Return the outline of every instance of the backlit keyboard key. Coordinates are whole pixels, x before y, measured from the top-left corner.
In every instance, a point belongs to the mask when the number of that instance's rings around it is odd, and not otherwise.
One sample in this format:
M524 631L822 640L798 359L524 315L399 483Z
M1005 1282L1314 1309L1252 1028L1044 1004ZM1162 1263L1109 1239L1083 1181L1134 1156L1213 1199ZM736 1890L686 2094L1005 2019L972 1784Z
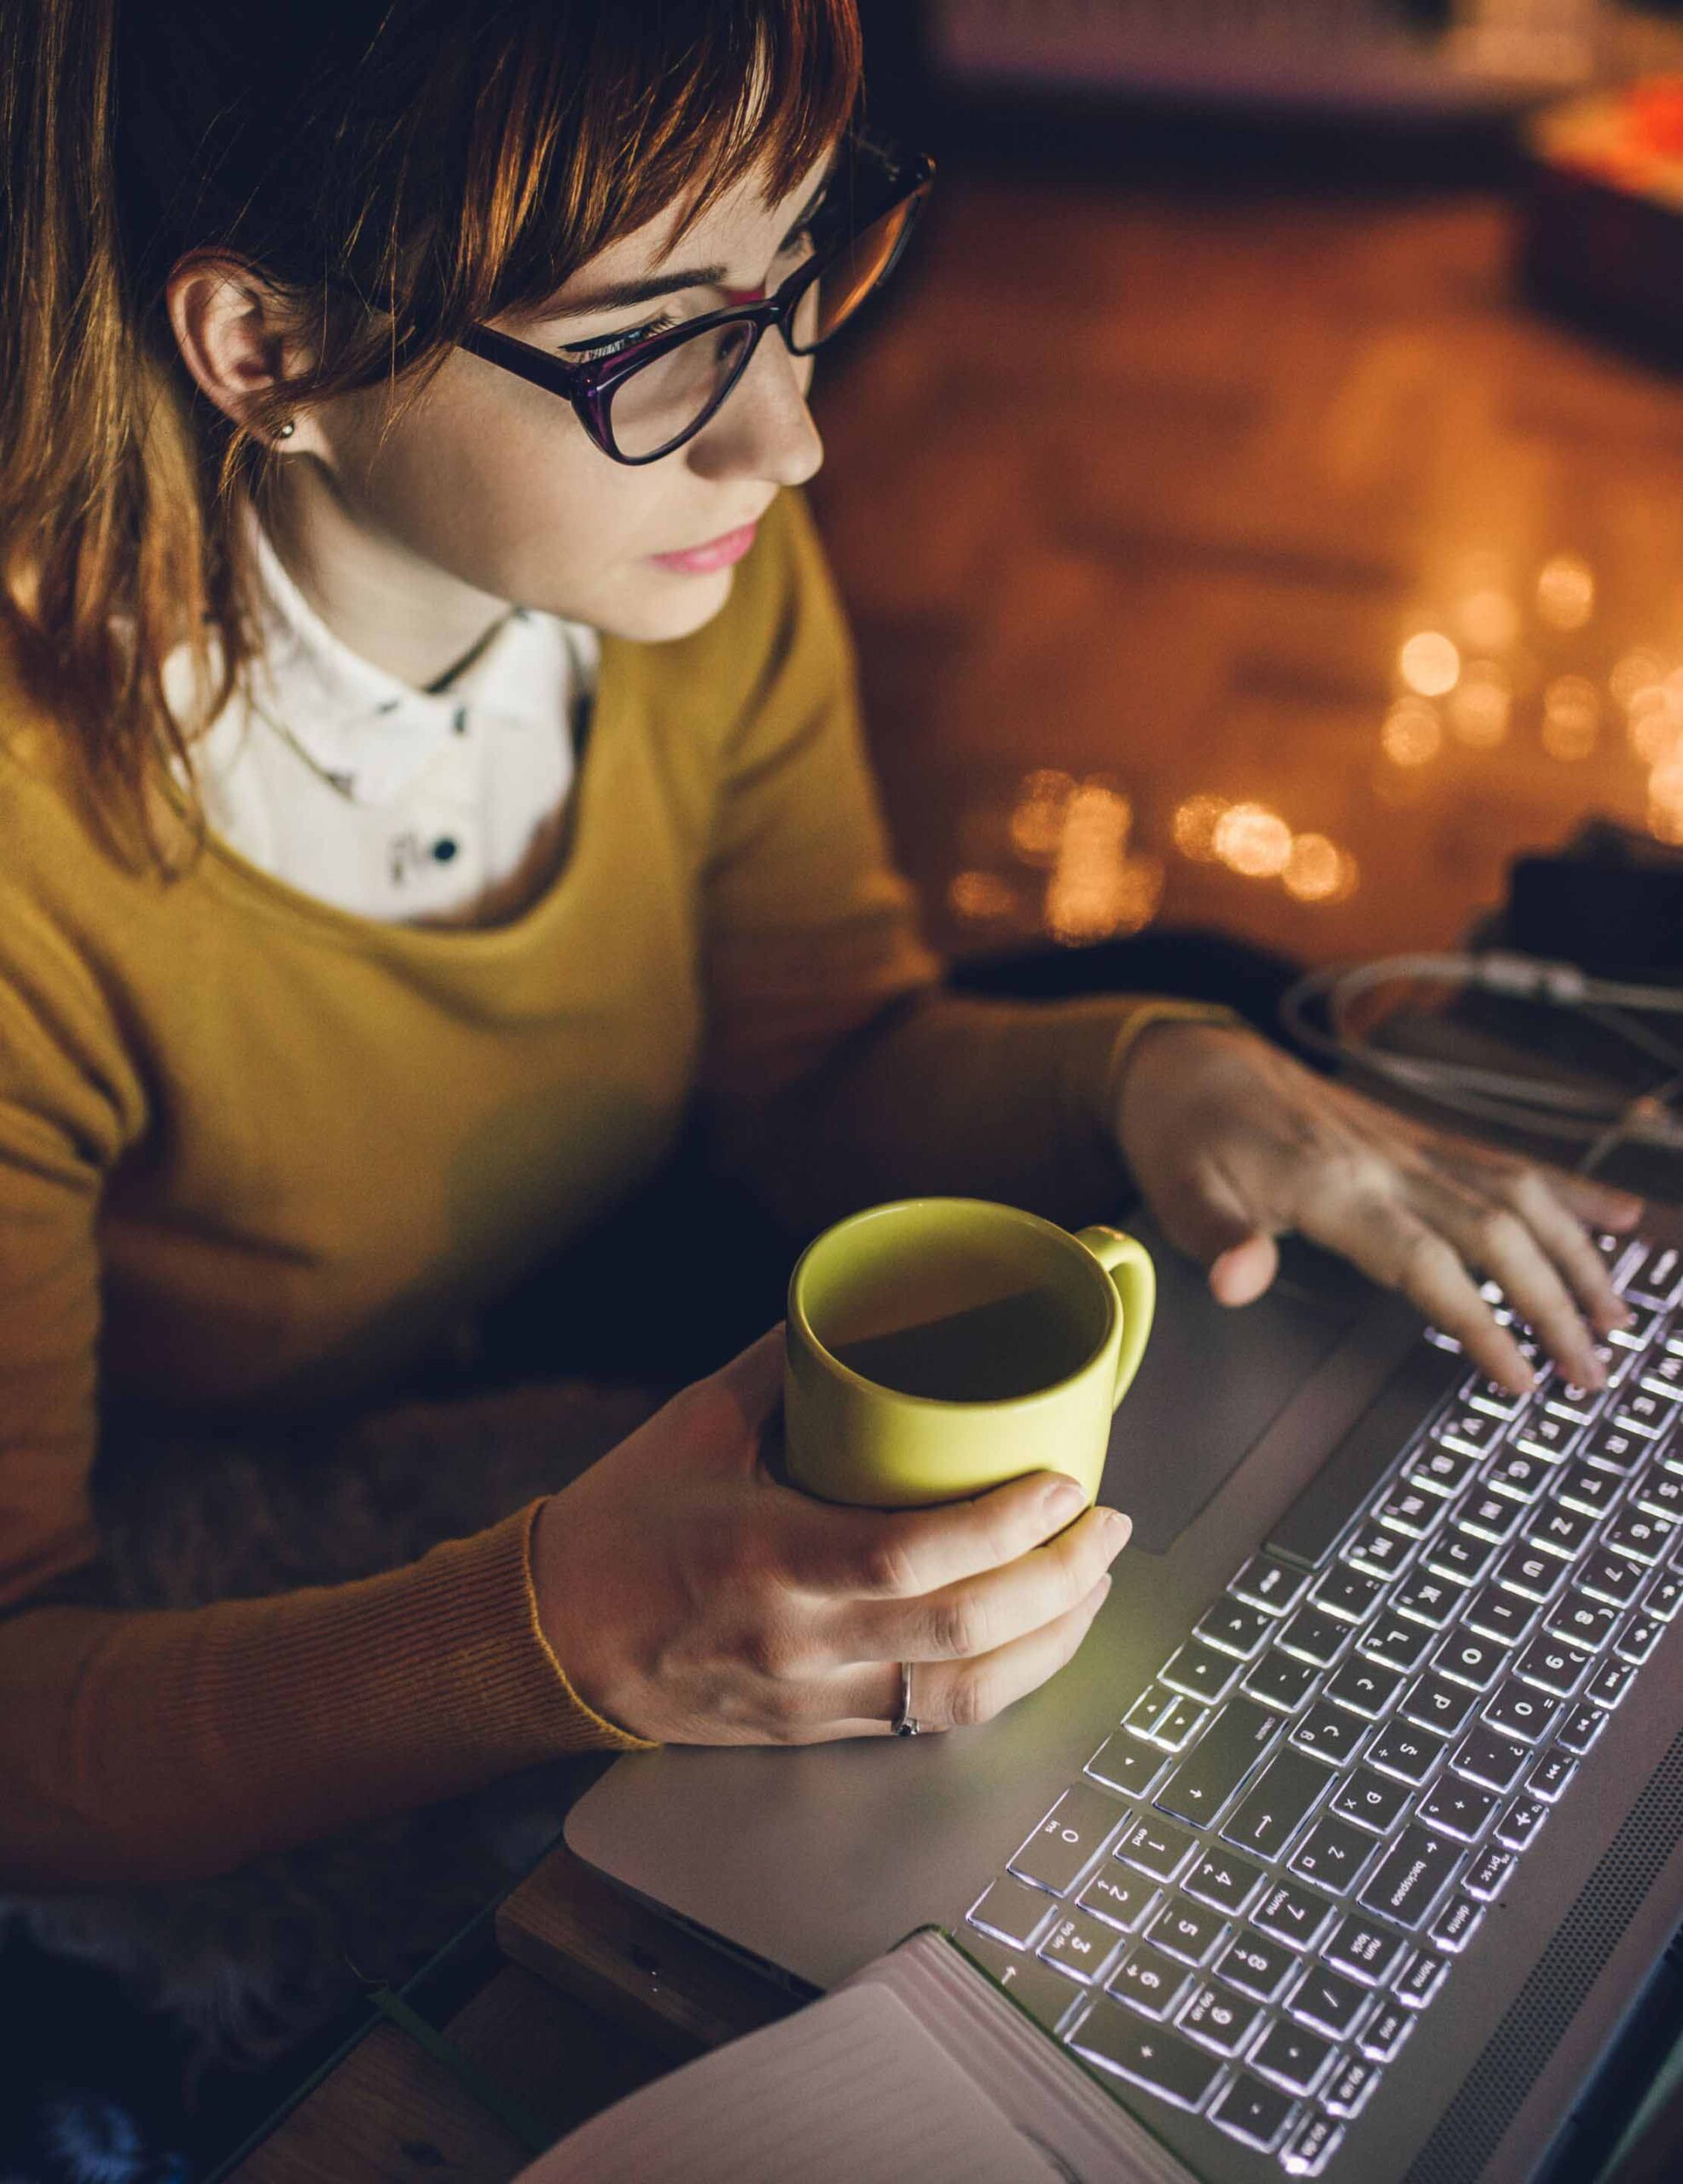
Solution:
M1546 1804L1528 1796L1514 1799L1498 1821L1494 1831L1495 1843L1516 1851L1523 1851L1533 1842L1546 1821L1549 1809Z
M1243 1911L1265 1879L1262 1870L1247 1860L1217 1847L1205 1853L1181 1883L1185 1892L1227 1913L1236 1914Z
M1408 1786L1367 1768L1358 1768L1338 1788L1332 1801L1331 1811L1376 1834L1388 1833L1407 1808L1411 1793Z
M1318 1701L1297 1722L1291 1734L1291 1745L1330 1765L1338 1766L1352 1757L1367 1731L1367 1722L1345 1711Z
M1249 2059L1252 2068L1293 2094L1310 2094L1324 2075L1336 2052L1332 2042L1283 2017L1274 2023Z
M1546 1605L1566 1583L1567 1565L1557 1556L1523 1544L1510 1548L1494 1570L1494 1580L1500 1586L1529 1601Z
M1071 1910L1058 1919L1037 1949L1040 1958L1081 1984L1090 1984L1099 1978L1121 1940L1116 1931L1091 1915Z
M1266 1554L1258 1554L1248 1561L1227 1589L1233 1598L1261 1609L1272 1616L1282 1615L1294 1606L1308 1586L1310 1575Z
M1534 1639L1513 1661L1514 1674L1523 1682L1558 1699L1574 1696L1593 1665L1593 1657L1557 1639L1545 1636Z
M1422 1823L1458 1841L1466 1844L1476 1840L1487 1824L1499 1801L1496 1794L1450 1772L1441 1778L1421 1801L1417 1815Z
M1555 1749L1563 1749L1577 1757L1588 1751L1605 1728L1608 1716L1599 1709L1589 1705L1579 1705L1561 1727L1555 1741Z
M1288 2007L1297 2021L1337 2041L1348 2037L1367 2013L1373 1998L1369 1989L1317 1964L1288 1997Z
M1195 2111L1201 2107L1223 2074L1222 2061L1177 2033L1144 2023L1127 2010L1102 1998L1069 2036L1068 2044L1089 2061L1184 2108Z
M1080 1874L1105 1846L1118 1823L1127 1817L1127 1809L1096 1788L1078 1783L1065 1792L1045 1819L1007 1863L1013 1874L1055 1895L1065 1895Z
M1261 1648L1275 1626L1274 1616L1228 1595L1207 1610L1196 1626L1193 1635L1219 1651L1231 1653L1241 1659L1248 1659Z
M1413 1558L1413 1547L1402 1534L1381 1525L1369 1525L1358 1532L1343 1550L1343 1559L1356 1569L1381 1580L1396 1577Z
M1280 1853L1329 1786L1326 1769L1300 1752L1288 1750L1274 1754L1222 1830L1223 1836L1239 1847L1270 1859Z
M1112 1859L1088 1881L1077 1900L1079 1908L1124 1931L1135 1931L1159 1899L1159 1891L1146 1877L1126 1870Z
M1415 1786L1427 1780L1447 1749L1446 1739L1434 1733L1402 1722L1395 1722L1386 1727L1369 1747L1366 1755L1368 1763Z
M1018 1949L1027 1948L1057 1907L1045 1893L1007 1876L993 1881L966 1915L969 1922Z
M1019 1955L986 1936L966 1931L961 1937L963 1947L1042 2028L1055 2034L1061 2022L1083 2004L1085 1989L1035 1957Z
M1361 1658L1347 1662L1332 1678L1325 1688L1325 1699L1367 1720L1376 1720L1387 1712L1406 1682L1402 1674Z
M1495 1559L1496 1549L1488 1538L1481 1538L1458 1522L1433 1537L1425 1548L1424 1563L1429 1571L1465 1589L1481 1582Z
M1575 1587L1549 1609L1543 1620L1546 1634L1587 1654L1600 1651L1619 1621L1618 1612L1605 1602L1597 1601Z
M1379 1846L1373 1838L1338 1819L1324 1818L1316 1823L1288 1861L1291 1872L1335 1893L1342 1893L1354 1885Z
M1447 1960L1422 1949L1394 1982L1391 1991L1396 2000L1413 2010L1422 2009L1433 1999L1448 1972Z
M1563 1711L1558 1702L1533 1687L1510 1681L1484 1707L1483 1718L1500 1734L1537 1743L1546 1739Z
M1431 1728L1445 1737L1453 1737L1462 1728L1477 1703L1477 1693L1430 1670L1416 1679L1401 1702L1400 1711L1404 1719L1420 1727Z
M1213 1704L1223 1697L1240 1671L1240 1662L1233 1657L1193 1641L1181 1647L1158 1673L1159 1681L1171 1689L1207 1704Z
M1418 1667L1432 1643L1433 1633L1424 1625L1391 1612L1384 1612L1361 1635L1358 1649L1360 1656L1405 1675Z
M1383 1582L1342 1565L1326 1574L1314 1589L1311 1597L1331 1613L1354 1624L1364 1622L1386 1592Z
M1604 1536L1602 1545L1606 1553L1650 1566L1665 1559L1675 1527L1668 1522L1635 1510L1627 1509Z
M1433 1921L1430 1938L1436 1947L1454 1955L1464 1949L1483 1919L1486 1906L1463 1893L1450 1898Z
M1326 1900L1285 1883L1274 1890L1265 1898L1254 1914L1254 1921L1266 1934L1304 1951L1312 1947L1332 1915L1332 1908Z
M1370 1986L1383 1985L1397 1967L1405 1953L1405 1945L1398 1936L1364 1919L1353 1916L1343 1920L1324 1949L1324 1960L1334 1969Z
M1415 2020L1412 2013L1392 2001L1386 2001L1363 2027L1356 2040L1359 2051L1368 2059L1383 2065L1393 2059L1413 2030Z
M1610 1710L1621 1704L1636 1675L1633 1664L1615 1659L1605 1662L1586 1686L1584 1695L1597 1706Z
M1379 2080L1380 2071L1373 2063L1359 2056L1347 2056L1336 2069L1323 2089L1320 2100L1331 2115L1347 2119L1358 2116Z
M1146 1944L1136 1944L1108 1978L1108 1991L1135 2013L1160 2020L1167 2018L1189 1984L1193 1975L1188 1967Z
M1251 1665L1241 1688L1262 1705L1288 1714L1302 1705L1317 1684L1320 1671L1310 1664L1295 1659L1272 1647Z
M1181 2029L1219 2054L1232 2055L1239 2052L1255 2032L1264 2014L1257 2004L1217 1986L1205 1983L1181 2010L1176 2020Z
M1484 1722L1475 1725L1451 1757L1451 1769L1456 1774L1500 1794L1512 1787L1531 1757L1530 1746L1508 1737L1499 1735Z
M1175 1899L1166 1904L1152 1923L1146 1937L1154 1947L1197 1968L1204 1966L1227 1936L1227 1924L1219 1914L1202 1906Z
M1576 1573L1578 1589L1592 1598L1618 1608L1628 1606L1642 1589L1647 1573L1643 1565L1602 1552L1592 1556Z
M1242 1931L1217 1963L1216 1970L1223 1979L1262 2002L1273 2001L1297 1966L1297 1955L1247 1927Z
M1620 1632L1615 1642L1614 1651L1618 1659L1639 1666L1647 1660L1663 1636L1665 1626L1657 1619L1645 1615L1632 1619Z
M1571 1465L1561 1473L1555 1490L1555 1499L1566 1506L1593 1517L1606 1513L1620 1501L1624 1490L1624 1482L1619 1474L1587 1463Z
M1116 1847L1115 1857L1159 1880L1170 1881L1186 1862L1194 1847L1193 1838L1182 1829L1169 1822L1151 1817L1139 1820L1122 1833Z
M1233 2137L1267 2153L1274 2149L1296 2111L1291 2098L1245 2071L1239 2071L1210 2110L1210 2120Z
M1158 1747L1118 1734L1109 1737L1087 1764L1086 1772L1099 1781L1125 1795L1144 1795L1169 1764L1167 1756Z
M1438 1674L1477 1693L1489 1688L1507 1662L1508 1649L1489 1639L1460 1629L1452 1632L1439 1646L1433 1657L1432 1666Z
M1469 1603L1462 1620L1465 1629L1512 1648L1528 1635L1540 1612L1538 1606L1492 1582L1479 1590Z
M1528 1544L1545 1553L1570 1561L1581 1554L1596 1527L1596 1519L1579 1511L1546 1502L1531 1513L1527 1535Z
M1464 1589L1455 1583L1419 1570L1394 1596L1390 1605L1401 1615L1431 1629L1442 1629L1459 1610L1465 1598Z
M1466 1893L1479 1901L1489 1902L1499 1896L1514 1870L1516 1861L1513 1852L1494 1844L1483 1850L1464 1875L1462 1885Z
M1228 1800L1277 1738L1280 1717L1242 1698L1229 1702L1190 1755L1181 1763L1153 1801L1159 1810L1198 1827L1214 1821Z
M1459 1846L1414 1823L1407 1827L1382 1864L1361 1892L1360 1902L1363 1909L1410 1929L1422 1925L1460 1863Z
M1295 1658L1323 1668L1338 1660L1354 1636L1349 1623L1311 1603L1300 1608L1280 1629L1276 1642L1280 1650Z
M1578 1760L1571 1755L1554 1747L1537 1759L1526 1778L1525 1789L1529 1795L1550 1804L1557 1801L1576 1773Z

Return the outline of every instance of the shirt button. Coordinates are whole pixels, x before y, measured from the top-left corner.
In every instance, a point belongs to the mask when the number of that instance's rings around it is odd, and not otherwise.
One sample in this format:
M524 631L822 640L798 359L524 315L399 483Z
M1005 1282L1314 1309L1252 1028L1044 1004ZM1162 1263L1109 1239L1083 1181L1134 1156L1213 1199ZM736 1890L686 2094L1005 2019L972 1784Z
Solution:
M458 853L459 845L456 839L447 835L435 840L432 846L432 855L436 861L441 863L447 863L453 860Z

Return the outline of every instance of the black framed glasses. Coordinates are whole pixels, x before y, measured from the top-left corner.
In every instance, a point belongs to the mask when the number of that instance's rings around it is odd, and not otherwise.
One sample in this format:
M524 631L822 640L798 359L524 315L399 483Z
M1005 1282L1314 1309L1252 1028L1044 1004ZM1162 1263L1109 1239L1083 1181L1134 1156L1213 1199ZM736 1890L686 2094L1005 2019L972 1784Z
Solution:
M718 410L746 373L763 335L775 326L793 356L809 356L837 334L897 265L934 177L934 161L924 154L902 162L874 144L858 145L808 225L810 253L772 294L739 300L600 359L570 360L482 324L472 327L457 345L569 402L594 443L613 461L635 467L661 460L696 434Z

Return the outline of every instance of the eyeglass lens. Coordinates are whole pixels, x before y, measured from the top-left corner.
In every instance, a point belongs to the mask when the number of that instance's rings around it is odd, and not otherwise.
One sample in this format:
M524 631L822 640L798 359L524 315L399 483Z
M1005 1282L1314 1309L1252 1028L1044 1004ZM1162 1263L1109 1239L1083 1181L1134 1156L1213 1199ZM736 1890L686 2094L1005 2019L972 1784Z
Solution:
M737 375L752 336L748 324L735 322L677 345L620 380L612 397L611 423L613 442L624 457L647 461L678 443L716 405ZM797 307L790 331L795 353L805 355L825 342L850 316L886 271L910 216L910 201L902 201L847 241L836 253L826 272L805 290Z

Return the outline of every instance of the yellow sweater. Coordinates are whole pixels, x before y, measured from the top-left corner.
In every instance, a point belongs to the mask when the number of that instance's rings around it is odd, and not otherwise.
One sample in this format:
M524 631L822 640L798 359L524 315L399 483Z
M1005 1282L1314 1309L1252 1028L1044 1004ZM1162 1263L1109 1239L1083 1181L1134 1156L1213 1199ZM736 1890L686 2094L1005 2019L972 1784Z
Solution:
M98 1557L86 1486L108 1393L167 1402L212 1429L259 1426L392 1391L443 1330L581 1229L656 1166L698 1091L716 1121L717 1156L798 1226L904 1189L978 1190L1077 1222L1104 1214L1121 1180L1101 1120L1106 1088L1148 1004L1110 999L1030 1006L945 996L887 846L857 723L850 642L804 503L777 502L722 614L693 637L659 647L605 640L595 712L558 876L513 923L467 932L386 925L340 913L264 874L217 842L175 883L127 870L101 851L62 772L62 745L0 661L0 1886L36 1890L206 1873L577 1750L639 1744L580 1701L539 1631L527 1561L531 1507L392 1573L186 1612L122 1612L53 1600L49 1587Z

